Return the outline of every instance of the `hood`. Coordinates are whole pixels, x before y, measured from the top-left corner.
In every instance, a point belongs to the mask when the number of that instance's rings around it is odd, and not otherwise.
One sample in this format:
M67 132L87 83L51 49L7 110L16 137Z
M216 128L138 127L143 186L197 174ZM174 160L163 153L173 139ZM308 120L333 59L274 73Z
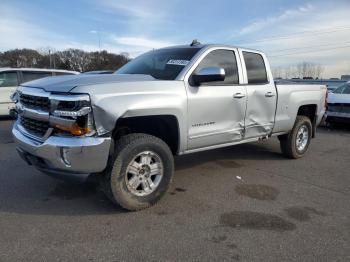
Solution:
M340 94L330 93L328 94L327 103L333 104L331 103L349 103L350 105L350 94Z
M156 79L151 76L147 75L127 74L93 75L87 75L81 74L79 75L74 75L60 76L48 77L28 82L21 84L21 86L39 88L49 92L69 92L74 88L80 86L93 85L111 83L125 82L148 81L153 81Z

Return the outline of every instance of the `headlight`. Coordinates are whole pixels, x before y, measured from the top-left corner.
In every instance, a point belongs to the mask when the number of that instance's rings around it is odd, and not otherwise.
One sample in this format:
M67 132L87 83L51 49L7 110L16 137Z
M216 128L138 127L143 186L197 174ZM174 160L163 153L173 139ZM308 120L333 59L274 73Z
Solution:
M91 112L91 107L84 107L76 111L71 111L55 110L52 114L56 116L71 117L75 118L77 117L86 115Z
M78 136L91 136L95 134L95 130L90 99L88 95L76 95L68 96L54 95L50 98L50 102L52 106L52 116L59 119L53 126L58 129L62 131L68 132L73 135Z

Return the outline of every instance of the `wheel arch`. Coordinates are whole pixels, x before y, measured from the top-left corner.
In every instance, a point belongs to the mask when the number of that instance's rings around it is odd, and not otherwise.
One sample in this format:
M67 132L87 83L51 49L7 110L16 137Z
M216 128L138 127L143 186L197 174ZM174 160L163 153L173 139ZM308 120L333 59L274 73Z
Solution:
M312 138L316 137L315 136L316 131L317 113L317 104L307 104L299 106L297 113L297 116L301 116L299 115L305 116L309 118L312 124Z
M168 145L174 155L178 154L180 150L180 128L178 118L174 115L147 115L143 116L136 116L126 117L120 118L116 121L115 126L112 132L112 138L116 140L125 135L133 133L143 133L147 134L152 135L161 139Z

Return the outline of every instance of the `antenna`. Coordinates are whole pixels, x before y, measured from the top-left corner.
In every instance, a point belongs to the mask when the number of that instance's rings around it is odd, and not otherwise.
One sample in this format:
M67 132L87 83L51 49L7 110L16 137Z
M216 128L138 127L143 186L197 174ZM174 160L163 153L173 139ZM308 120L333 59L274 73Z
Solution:
M196 39L194 39L190 45L190 46L194 46L202 44Z

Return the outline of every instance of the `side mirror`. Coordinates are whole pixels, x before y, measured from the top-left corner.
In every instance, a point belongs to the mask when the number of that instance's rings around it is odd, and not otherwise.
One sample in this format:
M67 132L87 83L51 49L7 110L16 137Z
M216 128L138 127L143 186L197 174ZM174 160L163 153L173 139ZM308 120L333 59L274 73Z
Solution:
M191 76L195 85L199 85L202 83L210 82L223 81L225 80L225 71L223 68L215 67L205 67L207 68L203 68L198 72Z

